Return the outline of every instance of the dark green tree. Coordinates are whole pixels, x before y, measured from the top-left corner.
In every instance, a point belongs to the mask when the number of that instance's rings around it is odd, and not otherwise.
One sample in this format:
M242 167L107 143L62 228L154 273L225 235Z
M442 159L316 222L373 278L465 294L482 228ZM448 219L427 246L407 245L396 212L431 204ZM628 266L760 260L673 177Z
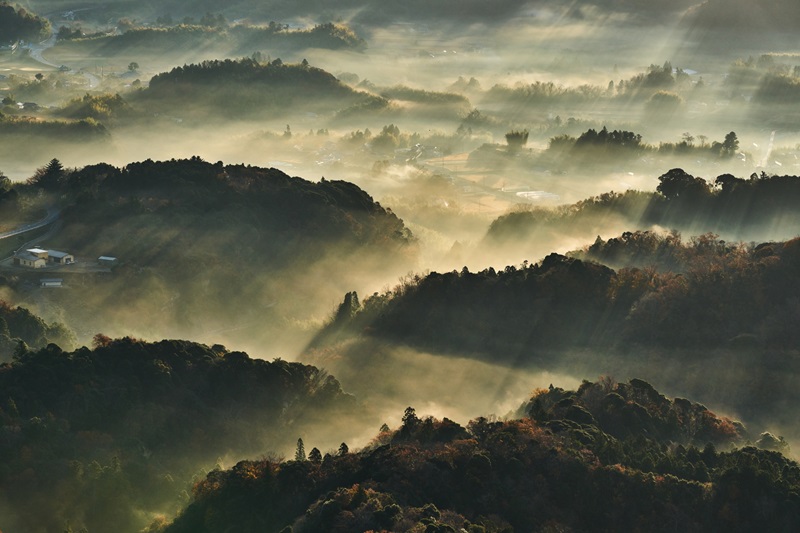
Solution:
M527 144L529 134L528 130L516 131L518 130L513 130L505 134L506 141L510 151L518 151Z
M709 188L707 182L701 178L694 177L680 168L675 168L658 177L659 183L656 190L667 198L671 199L683 196L696 196L709 193Z
M48 189L50 190L58 188L65 174L64 168L58 159L54 158L44 167L37 170L33 177L28 180L28 182L44 189Z
M356 290L346 293L343 303L339 307L336 313L335 319L337 322L342 321L346 321L352 318L359 310L361 308Z
M420 421L416 414L415 408L409 406L405 409L402 421L404 428L413 429L418 425Z
M320 450L315 447L309 452L308 456L308 460L313 463L316 464L320 464L322 461L322 456Z
M725 157L731 157L736 154L739 148L739 141L737 136L735 132L731 132L726 135L721 147L721 155Z
M295 458L296 461L306 461L306 455L302 438L298 438L296 447Z

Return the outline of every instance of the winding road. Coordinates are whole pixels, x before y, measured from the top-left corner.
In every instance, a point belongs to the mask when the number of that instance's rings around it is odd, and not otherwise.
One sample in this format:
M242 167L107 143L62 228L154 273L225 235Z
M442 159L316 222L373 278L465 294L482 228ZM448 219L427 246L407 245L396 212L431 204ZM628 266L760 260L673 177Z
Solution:
M50 67L57 68L60 66L46 60L43 56L44 51L54 46L56 41L56 37L55 33L51 33L51 36L47 39L38 43L28 43L25 47L29 52L31 58L38 62Z
M56 33L52 30L54 26L51 20L51 34L49 38L37 43L28 43L24 48L28 50L31 58L40 63L46 66L58 69L62 66L53 63L44 58L43 54L46 50L55 46L57 39ZM89 88L93 89L99 86L100 80L97 76L81 70L81 73L87 80Z
M47 209L47 216L41 220L23 225L16 228L15 229L0 233L0 239L3 239L21 234L41 228L50 224L56 221L61 213L60 209L51 207Z

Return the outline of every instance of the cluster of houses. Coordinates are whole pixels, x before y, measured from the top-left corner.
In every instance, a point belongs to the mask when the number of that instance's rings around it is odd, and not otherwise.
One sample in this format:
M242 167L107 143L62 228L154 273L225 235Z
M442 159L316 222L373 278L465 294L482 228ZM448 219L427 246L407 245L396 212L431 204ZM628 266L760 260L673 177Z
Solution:
M13 265L16 266L34 269L43 268L49 266L75 264L75 257L70 253L57 250L50 250L36 247L16 252L13 257ZM100 256L97 261L99 265L109 267L116 265L117 261L116 257L106 256Z
M75 263L75 259L73 255L67 252L56 250L50 250L36 247L16 252L13 257L13 265L24 268L37 269L59 265L70 265ZM39 280L40 286L44 288L63 287L63 278L43 278ZM109 267L113 267L117 262L116 257L106 256L100 256L97 261L100 266Z
M47 250L39 248L31 248L26 250L15 253L13 259L13 264L16 266L28 267L33 269L46 267L48 264L53 265L63 265L75 263L74 256L66 252L54 250Z

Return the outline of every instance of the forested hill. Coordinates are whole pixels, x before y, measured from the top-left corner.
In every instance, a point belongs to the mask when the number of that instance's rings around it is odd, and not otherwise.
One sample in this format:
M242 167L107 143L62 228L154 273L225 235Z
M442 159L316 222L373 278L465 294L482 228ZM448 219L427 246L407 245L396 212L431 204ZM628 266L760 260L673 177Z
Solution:
M321 432L330 431L334 421L353 425L362 414L353 397L344 394L336 380L314 367L277 360L270 362L250 358L244 353L183 341L142 342L128 338L113 340L98 334L94 348L64 352L53 344L42 350L18 352L13 363L0 365L0 452L4 458L0 473L0 514L4 531L60 531L71 527L75 531L138 531L160 513L171 515L185 503L192 476L209 471L223 457L252 457L291 447L295 439L313 428Z
M377 245L403 246L410 244L413 239L401 220L378 204L364 191L350 182L322 180L316 183L297 177L291 177L276 169L208 162L195 158L157 162L148 160L117 168L103 163L69 171L58 167L34 177L34 184L46 192L65 195L75 202L64 209L65 239L82 229L70 226L96 225L98 229L112 226L116 232L126 230L118 225L122 219L163 219L166 233L178 223L181 230L180 240L191 249L198 249L198 240L213 229L218 232L239 231L238 241L254 248L250 253L263 254L262 263L279 264L318 246L321 242L331 242L343 247ZM161 247L155 242L123 241L126 251L136 258L160 257L152 251ZM277 232L293 234L294 238L272 239ZM259 250L260 245L269 247L268 255ZM246 253L230 249L229 254ZM148 235L152 239L159 239L159 235Z
M104 164L66 170L56 159L34 176L30 187L59 198L64 205L58 227L42 245L71 252L83 263L104 255L117 257L119 265L110 276L70 277L71 292L52 291L27 301L24 285L12 283L17 299L39 306L47 298L46 311L63 308L68 325L89 335L99 331L162 338L172 334L192 338L218 330L237 330L236 342L242 342L243 334L254 347L264 341L275 356L284 353L276 343L279 335L293 336L286 324L311 319L317 313L329 314L330 306L348 286L373 272L407 272L416 262L416 242L401 220L352 183L322 179L316 183L287 175L279 170L208 162L195 158L157 162L149 160L119 168ZM226 337L211 339L233 342Z
M577 256L599 260L612 257L621 266L617 271L592 261L552 253L539 263L509 266L502 270L435 272L409 279L395 289L361 299L349 292L328 324L310 345L307 354L312 361L332 351L341 355L332 368L341 377L355 369L364 372L379 366L370 356L375 345L440 356L467 357L507 367L587 374L639 375L661 386L726 407L746 420L793 427L800 397L796 384L800 369L795 353L800 337L796 326L800 293L800 239L753 246L727 243L709 234L685 242L676 234L657 235L646 233L629 233L608 241L600 240Z
M36 41L46 38L49 34L51 27L49 21L25 9L6 2L0 2L0 45L7 45L19 40Z
M163 109L165 113L185 119L210 115L251 118L268 116L273 119L277 113L324 112L342 109L370 98L366 93L358 92L341 83L330 73L307 64L288 64L276 59L264 64L249 58L236 60L213 60L175 68L169 72L156 75L150 81L149 88L131 98L133 103L147 104L149 109Z
M795 237L800 229L800 176L755 174L743 179L726 173L711 179L703 179L676 167L659 176L656 192L628 191L624 193L607 193L555 209L537 208L523 209L501 216L492 223L482 244L488 249L507 246L512 249L524 250L526 246L538 239L556 240L560 236L571 236L587 240L618 227L620 232L651 228L655 225L688 233L718 232L727 240L761 241L769 239L783 240Z
M578 391L538 391L531 401L533 417L496 423L480 417L463 427L450 420L419 417L413 408L406 409L401 427L382 431L367 448L354 453L342 448L338 454L299 456L293 462L243 461L230 470L213 472L194 487L193 502L165 532L264 531L268 532L367 531L485 532L536 531L791 531L800 525L800 467L779 453L750 446L731 450L731 444L741 444L741 426L686 400L664 398L648 384L638 380L618 385L605 379L597 383L584 382ZM758 444L772 450L783 446L782 440L765 432ZM670 429L653 433L653 427Z
M616 271L596 263L551 253L542 262L474 272L431 273L423 277L419 276L386 293L372 295L362 302L349 294L318 342L360 334L388 339L417 347L511 362L535 362L550 351L576 347L623 347L633 345L671 347L721 347L739 338L775 349L789 349L798 341L797 330L786 317L793 316L796 299L800 297L800 239L751 247L726 243L709 234L684 243L677 234L658 235L646 233L629 233L607 242L598 241L583 254L592 260L613 257L624 267L626 257L639 257L634 267ZM661 261L662 271L645 268Z
M156 53L169 57L173 54L178 57L184 57L188 50L197 54L214 51L220 56L233 56L252 53L257 50L268 50L274 53L287 53L296 54L309 48L317 48L337 50L362 50L367 44L347 26L330 23L318 24L307 29L291 30L281 24L273 23L262 26L230 24L221 16L208 15L198 23L160 27L134 26L123 33L111 35L105 34L85 36L78 31L77 35L64 31L59 33L58 49L100 56L113 57L118 54L149 54Z
M11 361L13 354L28 349L41 349L53 342L67 349L74 349L76 342L74 334L63 324L59 322L48 323L25 308L20 306L15 307L5 301L0 300L0 363Z

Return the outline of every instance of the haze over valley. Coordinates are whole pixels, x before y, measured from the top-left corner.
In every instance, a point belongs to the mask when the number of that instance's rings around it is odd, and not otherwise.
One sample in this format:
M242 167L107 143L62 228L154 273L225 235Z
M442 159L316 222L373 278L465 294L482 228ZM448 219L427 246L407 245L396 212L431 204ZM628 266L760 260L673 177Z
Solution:
M795 36L800 8L790 0L645 2L530 0L383 3L373 0L214 3L197 0L159 2L32 0L0 4L0 446L0 530L5 532L394 531L795 531L800 524L798 353L800 309L800 53Z

